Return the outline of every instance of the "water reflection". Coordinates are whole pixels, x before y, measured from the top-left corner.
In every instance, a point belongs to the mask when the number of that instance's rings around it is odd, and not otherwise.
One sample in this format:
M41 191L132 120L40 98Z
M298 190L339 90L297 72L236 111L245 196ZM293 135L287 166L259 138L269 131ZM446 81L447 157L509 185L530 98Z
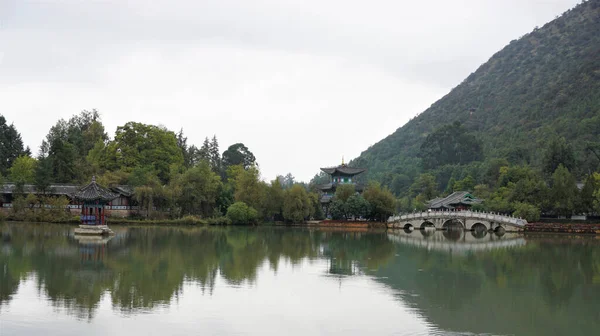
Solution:
M350 280L355 278L368 279L368 286L378 283L402 306L412 307L419 316L441 331L498 334L554 335L593 334L600 326L600 247L598 238L587 236L536 236L508 233L501 235L485 232L418 230L371 231L317 230L282 228L115 228L116 236L106 239L73 237L69 226L3 224L0 242L0 307L9 305L24 279L35 279L37 288L53 306L66 308L66 312L86 321L92 321L97 317L100 301L109 300L113 310L126 316L142 312L150 312L173 304L173 298L183 297L184 284L192 283L201 288L203 294L219 300L219 292L215 290L218 278L233 286L257 286L266 267L274 274L285 268L305 268L308 263L325 261L324 274ZM380 314L375 306L364 312L366 324ZM296 286L292 277L288 286Z
M456 254L466 254L473 251L490 250L500 248L524 246L526 241L523 235L519 233L505 233L499 234L494 232L480 231L467 231L460 229L437 230L428 228L423 230L408 230L404 229L398 230L388 230L389 239L397 243L421 247L430 250L436 250L450 252Z

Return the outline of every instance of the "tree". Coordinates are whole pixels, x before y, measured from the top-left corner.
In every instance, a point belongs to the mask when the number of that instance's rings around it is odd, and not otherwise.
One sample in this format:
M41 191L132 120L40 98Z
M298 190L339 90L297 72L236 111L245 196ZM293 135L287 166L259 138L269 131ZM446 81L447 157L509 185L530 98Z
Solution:
M276 179L272 181L268 189L267 196L267 203L266 216L270 218L275 220L279 220L283 219L282 213L283 209L284 191L280 179L276 177Z
M213 215L222 185L220 176L213 172L207 162L203 162L185 171L174 183L177 191L175 199L180 208L183 215L200 215L208 217Z
M170 170L172 165L182 166L184 162L182 151L178 145L175 133L162 127L133 122L129 122L124 125L117 128L114 140L107 145L100 159L102 168L110 170L126 169L130 170L140 166L152 166L156 172L162 183L168 183L170 176Z
M475 186L475 181L471 175L466 176L463 180L456 181L453 187L453 191L473 191L473 190Z
M222 165L221 164L221 158L218 141L216 135L214 135L210 143L208 150L208 155L211 166L213 170L214 171L220 174L221 172Z
M420 148L419 156L422 160L423 165L425 169L431 169L441 165L452 164L465 164L473 161L477 161L483 159L483 152L479 141L475 136L471 134L458 122L442 126L435 130L427 136Z
M23 149L23 142L20 134L15 128L14 124L8 125L4 116L0 115L0 175L6 175L9 168L13 165L13 161L22 155L29 155L29 149Z
M52 172L53 180L57 182L66 183L77 181L80 182L89 179L90 166L86 160L89 152L99 143L104 144L108 138L101 123L99 114L96 110L88 111L83 110L80 114L71 117L67 122L63 119L59 120L50 130L41 146L40 156L48 158L52 167Z
M228 174L230 182L234 190L234 198L236 202L243 202L256 209L261 217L264 217L266 213L265 209L266 205L267 187L265 183L260 180L260 171L255 167L250 167L249 169L245 169L240 165L228 167Z
M536 207L532 205L525 203L516 203L515 208L515 212L514 210L513 216L526 219L529 222L535 222L539 220L540 216L540 210Z
M284 196L283 211L283 216L285 220L294 223L299 223L303 222L305 218L309 216L311 211L310 209L311 205L306 189L300 185L296 184L286 191Z
M308 196L312 205L311 209L310 216L311 217L317 220L321 220L324 219L323 207L322 206L320 202L319 195L318 193L314 192L309 192Z
M545 173L549 175L554 173L561 164L570 171L574 169L575 165L575 159L573 150L571 146L564 137L554 137L550 142L547 149L544 153L543 162L543 169Z
M44 194L50 192L50 186L52 179L52 170L51 161L46 157L40 156L36 165L34 182L37 193Z
M289 173L284 176L278 175L277 177L280 181L284 189L287 189L296 184L296 182L294 176L290 173Z
M199 150L199 157L201 160L205 160L210 163L210 142L208 138L209 137L205 137L204 141L200 149Z
M336 191L334 197L339 200L345 203L352 195L356 194L355 184L341 184L337 186Z
M581 213L590 213L594 211L594 199L595 201L594 193L600 189L600 173L594 173L587 176L584 185L579 194L579 199L577 203L577 211Z
M337 220L346 219L347 217L347 208L345 202L339 199L333 198L330 204L329 205L329 212L332 218L332 219Z
M232 145L223 153L222 158L222 164L224 169L230 166L236 165L240 165L247 169L255 165L255 157L243 143L237 143Z
M249 206L243 202L236 202L228 207L226 216L231 220L232 224L240 225L242 224L247 225L252 224L256 224L258 220L258 212L253 208Z
M367 217L370 219L385 222L395 211L396 200L393 194L386 188L382 188L381 185L375 182L371 182L367 187L363 194L363 196L370 206L370 210Z
M363 196L359 194L351 195L346 202L346 207L348 215L353 216L356 218L362 217L366 217L369 212L370 205Z
M555 171L552 176L551 198L553 203L554 210L560 215L569 216L574 212L575 204L578 194L578 192L575 179L566 167L561 164L558 167Z
M14 160L13 164L9 170L9 179L17 185L31 184L35 182L35 175L37 160L28 156L21 155L16 159Z
M437 183L435 177L431 174L421 174L410 187L410 195L414 197L420 196L424 201L432 199L436 196L438 192L437 187Z

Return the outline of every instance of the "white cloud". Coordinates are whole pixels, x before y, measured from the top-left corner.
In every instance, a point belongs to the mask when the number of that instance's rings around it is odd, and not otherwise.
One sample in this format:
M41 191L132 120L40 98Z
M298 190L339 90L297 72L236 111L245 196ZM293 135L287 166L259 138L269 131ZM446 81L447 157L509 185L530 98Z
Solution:
M60 118L66 118L84 109L98 108L110 133L129 120L164 125L176 131L183 127L191 142L199 145L205 136L217 135L223 149L236 142L244 142L257 157L265 179L290 172L302 180L308 180L321 166L337 164L343 154L348 160L390 133L438 99L505 44L574 5L576 1L566 0L543 2L467 0L448 2L371 1L200 1L160 2L106 0L93 2L73 0L34 2L9 0L0 6L0 53L4 54L0 67L0 112L17 126L27 144L35 150L51 126Z

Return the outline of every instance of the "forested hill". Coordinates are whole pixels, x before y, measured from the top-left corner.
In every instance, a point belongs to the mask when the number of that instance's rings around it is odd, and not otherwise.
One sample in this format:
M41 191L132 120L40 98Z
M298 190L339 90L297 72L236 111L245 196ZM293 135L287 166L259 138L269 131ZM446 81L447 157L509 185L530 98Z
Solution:
M485 162L493 158L505 158L512 164L527 164L541 169L544 153L552 137L563 137L573 149L577 176L598 167L598 162L592 151L586 149L593 142L599 142L600 126L600 0L590 0L580 4L545 25L510 43L494 55L448 94L436 102L432 106L387 137L363 152L352 164L369 168L369 178L378 180L391 187L395 193L401 195L415 178L426 169L434 169L421 159L434 152L435 146L443 146L442 142L423 146L429 135L443 127L452 128L452 123L459 122L462 126L454 125L455 131L467 133L481 145L479 158L476 152L471 159L460 155L458 161L436 162L440 164L467 164L471 161ZM438 182L442 191L445 185L438 174ZM448 129L437 133L449 136Z

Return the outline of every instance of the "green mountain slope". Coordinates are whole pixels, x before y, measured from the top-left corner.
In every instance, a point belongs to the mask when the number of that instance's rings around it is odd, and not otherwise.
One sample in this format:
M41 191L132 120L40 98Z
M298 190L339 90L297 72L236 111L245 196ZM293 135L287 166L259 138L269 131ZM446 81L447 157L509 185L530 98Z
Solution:
M579 175L597 167L599 161L585 148L589 141L600 142L600 0L591 0L582 3L540 28L510 43L481 66L448 94L435 103L429 108L387 137L363 152L352 164L369 168L368 178L378 180L392 187L400 195L423 169L419 155L421 146L427 136L440 127L459 121L466 131L475 136L483 148L483 160L488 161L493 158L505 158L514 164L527 163L535 167L540 167L544 149L552 137L563 136L574 149ZM438 181L443 188L444 181Z

